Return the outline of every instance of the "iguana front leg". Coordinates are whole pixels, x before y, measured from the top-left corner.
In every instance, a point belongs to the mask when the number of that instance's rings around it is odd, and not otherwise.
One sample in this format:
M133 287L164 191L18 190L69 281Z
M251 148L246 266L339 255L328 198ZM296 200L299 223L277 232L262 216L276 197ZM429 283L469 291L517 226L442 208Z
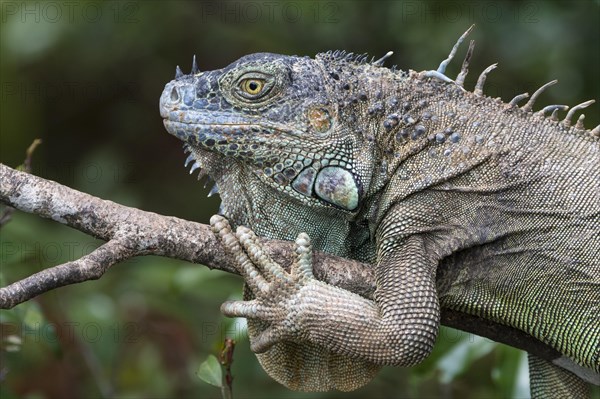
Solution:
M377 287L374 301L370 301L350 292L316 280L312 274L312 254L308 236L302 233L296 242L298 256L290 272L286 272L264 254L254 235L249 229L240 227L234 235L225 219L215 215L211 220L212 229L222 240L228 250L236 259L240 271L255 296L251 301L226 302L222 308L225 315L258 319L269 324L252 342L252 350L259 352L265 351L280 341L300 343L298 347L302 351L302 343L321 346L331 353L374 364L408 366L418 363L430 353L435 340L439 324L439 307L434 283L435 273L435 263L424 254L422 238L415 236L401 240L394 240L391 236L383 237L379 246L379 258L376 268Z

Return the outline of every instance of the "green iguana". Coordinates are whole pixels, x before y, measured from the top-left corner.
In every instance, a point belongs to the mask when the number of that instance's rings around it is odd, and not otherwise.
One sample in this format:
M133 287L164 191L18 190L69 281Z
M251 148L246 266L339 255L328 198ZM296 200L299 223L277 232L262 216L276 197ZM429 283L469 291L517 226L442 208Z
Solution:
M443 74L468 29L436 71L404 72L382 66L387 55L377 61L339 51L318 54L315 59L263 53L248 55L220 70L199 72L194 58L191 74L185 76L177 66L176 79L167 84L159 102L166 130L184 142L192 168L215 180L222 202L219 212L237 227L235 235L224 217L214 215L211 224L237 262L246 283L244 301L226 302L221 308L226 316L247 317L251 348L268 374L289 388L303 390L353 390L367 383L382 365L412 366L422 361L432 350L440 323L440 307L524 332L558 353L553 362L529 355L533 397L585 397L589 382L600 384L600 129L584 130L582 115L574 126L570 123L576 111L593 103L589 101L571 108L561 122L556 113L569 107L555 104L533 113L534 101L551 82L536 91L524 106L516 105L529 96L523 93L507 103L483 95L484 80L495 64L481 74L473 93L462 88L472 45L457 80ZM377 284L373 301L315 279L311 270L312 249L373 264ZM264 237L296 241L298 255L289 274L271 260L262 250L254 233Z

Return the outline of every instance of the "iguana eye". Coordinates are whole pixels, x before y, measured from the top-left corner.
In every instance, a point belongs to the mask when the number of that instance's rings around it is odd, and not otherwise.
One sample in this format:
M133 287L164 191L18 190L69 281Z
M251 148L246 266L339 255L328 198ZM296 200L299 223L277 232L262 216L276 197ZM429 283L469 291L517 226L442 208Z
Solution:
M265 81L261 79L253 78L249 78L247 79L243 79L240 83L240 87L244 92L253 97L259 96L265 87Z
M237 81L234 92L238 98L248 101L249 100L254 103L265 98L269 94L270 94L275 84L275 80L272 76L259 72L250 72L241 76Z
M284 71L280 71L274 66L267 71L255 70L234 70L219 79L219 85L228 96L232 103L252 107L260 107L271 100L281 92L282 85L286 77Z

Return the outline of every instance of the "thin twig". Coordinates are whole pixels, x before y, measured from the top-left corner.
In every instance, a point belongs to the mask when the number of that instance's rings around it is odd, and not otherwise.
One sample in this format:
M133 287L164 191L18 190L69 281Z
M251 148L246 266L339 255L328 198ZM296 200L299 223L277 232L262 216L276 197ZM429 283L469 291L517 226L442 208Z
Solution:
M36 296L56 288L63 286L100 278L110 266L130 258L135 252L126 247L119 240L112 240L98 248L91 253L76 260L52 267L41 271L16 282L0 289L0 303L4 309L11 308Z
M235 347L235 341L230 338L225 338L224 345L219 357L219 361L224 370L223 377L223 382L221 386L222 396L223 399L233 399L233 377L232 373L231 368L233 361L233 355Z

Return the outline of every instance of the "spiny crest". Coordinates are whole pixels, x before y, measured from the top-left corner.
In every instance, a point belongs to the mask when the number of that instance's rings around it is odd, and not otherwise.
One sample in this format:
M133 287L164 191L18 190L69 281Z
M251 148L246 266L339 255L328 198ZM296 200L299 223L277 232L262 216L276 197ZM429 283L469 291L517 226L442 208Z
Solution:
M199 73L200 71L198 67L196 59L196 55L193 55L192 64L190 75L194 75ZM176 67L175 80L178 80L186 76L182 71L180 67L177 65Z
M473 24L466 32L461 35L453 47L448 57L441 62L437 70L423 71L421 76L435 78L449 83L453 83L463 88L464 81L468 71L468 67L474 48L474 40L471 41L460 72L454 81L445 75L445 69L449 63L454 57L460 45L475 26ZM568 111L564 119L558 124L565 128L571 127L575 112L587 107L595 102L595 100L588 100L573 107L569 110L569 106L565 105L550 105L535 113L536 116L546 117L547 112L551 112L549 120L558 122L559 120L557 115L558 111ZM520 108L523 112L533 113L533 105L545 89L557 83L557 80L553 80L540 87L531 97L527 103ZM477 96L483 96L483 89L488 73L497 68L497 62L486 68L480 75L473 92ZM579 130L584 130L595 137L600 137L600 124L590 131L585 129L583 122L585 115L581 114L574 127ZM516 107L519 102L529 97L529 93L523 93L514 97L511 101L506 104L510 107Z
M447 58L441 62L437 70L423 71L421 76L435 78L448 83L453 83L462 88L468 72L468 67L473 53L475 42L471 41L466 55L463 61L460 73L454 80L445 75L446 68L455 56L460 45L476 25L472 25L459 38L451 50ZM317 57L328 63L360 65L370 65L382 67L384 62L394 53L390 51L376 61L372 56L370 62L368 54L356 54L342 50L336 50L318 54ZM563 111L568 113L558 124L565 128L571 127L575 112L587 107L595 102L595 100L589 100L571 107L564 105L550 105L536 112L535 115L545 117L552 121L559 122L558 112ZM533 113L533 105L545 89L557 83L556 79L540 87L529 99L527 103L520 108L523 112ZM473 92L477 96L484 96L483 90L488 74L498 66L496 62L485 69L479 76ZM517 108L519 102L529 97L529 93L523 93L516 96L507 103L510 108ZM583 123L585 116L581 113L574 127L579 130L586 130ZM197 74L199 70L194 54L192 64L191 75ZM600 137L600 124L593 129L588 131L593 137ZM185 76L177 65L175 78L179 79ZM389 69L396 71L395 65Z
M206 188L210 183L214 184L207 196L210 197L214 195L219 193L219 189L216 183L207 173L196 156L197 155L192 154L193 150L188 144L184 144L184 153L189 154L184 163L184 167L187 168L191 164L189 174L193 174L197 170L199 170L197 180L199 181L206 177L203 188Z
M379 67L382 67L387 59L393 55L393 51L389 51L382 57L376 60L375 57L369 57L368 53L356 54L342 50L335 50L319 54L316 56L327 62L358 65L371 65ZM396 71L396 64L390 68Z
M327 61L337 63L349 63L358 65L362 65L367 63L368 58L368 54L355 54L351 52L347 52L343 50L336 50L332 51L328 51L325 53L318 54Z

